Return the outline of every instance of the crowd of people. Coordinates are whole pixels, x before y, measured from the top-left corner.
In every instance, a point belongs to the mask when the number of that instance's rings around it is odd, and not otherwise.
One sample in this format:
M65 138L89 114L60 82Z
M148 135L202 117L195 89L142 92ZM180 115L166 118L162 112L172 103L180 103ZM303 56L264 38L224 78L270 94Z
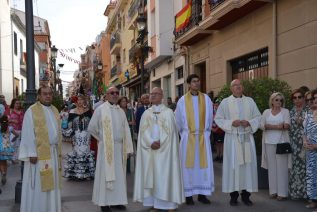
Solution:
M99 101L91 107L86 96L80 94L68 101L60 112L52 105L53 93L51 87L43 87L38 90L38 101L24 113L19 99L13 99L9 107L6 103L4 96L0 94L0 117L1 125L0 148L0 168L2 185L6 184L7 162L15 163L24 162L24 169L22 189L21 211L61 211L61 176L73 181L94 180L92 200L104 212L112 211L113 207L123 211L128 203L126 180L126 174L134 171L135 175L133 200L141 203L146 207L151 207L153 211L162 210L173 211L184 202L188 205L195 205L194 195L198 195L197 200L204 204L211 204L209 197L215 191L213 161L222 162L222 192L228 193L230 206L239 206L238 197L246 206L252 206L251 194L258 191L257 159L254 134L258 129L262 129L262 154L261 167L268 169L269 191L269 198L281 201L288 199L307 199L307 208L317 208L317 90L310 90L304 86L293 91L290 97L294 106L289 110L285 107L286 97L280 92L273 92L268 100L268 108L261 114L254 100L243 94L243 86L240 80L233 80L230 85L231 95L221 101L200 92L200 79L198 75L192 74L187 77L188 92L174 103L170 97L166 97L167 103L163 104L164 95L162 88L154 87L149 94L144 94L133 104L126 96L119 97L119 90L115 87L110 87ZM61 148L63 141L72 143L72 150L62 157Z

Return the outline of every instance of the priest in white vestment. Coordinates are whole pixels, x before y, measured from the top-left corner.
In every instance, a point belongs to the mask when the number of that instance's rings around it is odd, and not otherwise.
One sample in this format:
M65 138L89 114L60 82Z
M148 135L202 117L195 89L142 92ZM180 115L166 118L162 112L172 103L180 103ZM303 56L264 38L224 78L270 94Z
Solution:
M162 104L163 92L161 88L156 87L152 89L150 96L152 107L144 112L141 119L138 140L137 156L135 176L134 193L134 201L143 202L143 206L149 206L156 210L158 209L163 210L173 211L185 200L184 196L181 169L180 165L178 133L177 132L175 118L173 111Z
M253 204L250 198L251 192L258 192L257 164L255 146L253 135L256 132L260 125L261 115L253 99L243 95L243 87L239 79L231 81L231 89L232 95L229 97L224 99L219 106L215 118L215 122L225 133L223 161L222 191L225 193L230 193L231 198L230 201L230 205L234 206L238 205L239 192L241 191L241 198L244 204L250 206Z
M198 195L198 200L204 204L210 204L210 200L205 195L211 195L214 190L214 179L213 164L210 140L210 136L213 119L213 104L209 97L199 91L200 87L200 81L199 76L195 74L188 75L187 81L190 90L179 100L175 111L177 128L178 128L181 138L180 146L181 164L183 174L184 190L187 205L194 205L193 195Z
M24 161L24 168L22 186L22 193L20 211L23 212L61 212L61 193L60 189L61 177L61 125L58 110L50 104L52 103L53 92L50 87L43 87L39 89L38 94L39 101L30 107L26 112L24 117L21 136L21 140L19 156L19 160Z
M128 154L133 152L133 147L130 130L125 113L117 104L119 97L119 92L116 87L112 87L107 90L106 95L107 101L96 109L89 123L88 130L98 141L98 154L96 166L95 177L92 200L96 205L100 206L103 212L108 212L113 210L111 208L123 209L127 208L124 205L128 204L127 197L126 174L126 163Z

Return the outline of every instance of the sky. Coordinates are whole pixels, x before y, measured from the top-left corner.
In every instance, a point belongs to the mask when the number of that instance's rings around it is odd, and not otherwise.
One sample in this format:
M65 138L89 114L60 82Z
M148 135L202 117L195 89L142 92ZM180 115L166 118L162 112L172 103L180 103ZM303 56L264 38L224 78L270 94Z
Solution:
M110 0L33 0L33 14L47 20L49 25L51 36L52 45L54 45L59 49L64 49L65 54L72 58L80 61L80 54L83 53L86 46L92 44L100 33L106 29L107 19L103 14ZM64 81L63 86L67 85L66 81L72 81L74 71L78 69L78 65L62 57L59 53L57 59L57 64L63 63L65 65L61 71L61 79ZM24 11L25 11L25 6L24 4L25 0L11 0L11 7ZM65 50L74 49L74 52L65 52Z

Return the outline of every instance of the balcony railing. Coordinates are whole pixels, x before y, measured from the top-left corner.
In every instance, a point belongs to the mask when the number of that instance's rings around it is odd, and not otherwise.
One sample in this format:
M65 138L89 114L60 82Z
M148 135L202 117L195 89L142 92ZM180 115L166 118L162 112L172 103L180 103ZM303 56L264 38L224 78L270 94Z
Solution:
M121 72L121 67L120 63L118 63L112 68L111 69L110 74L110 78L112 78Z
M110 44L110 49L112 49L114 45L119 43L121 42L120 35L119 31L117 31L111 35Z
M177 32L176 31L176 15L175 18L175 29L174 34L176 39L180 37L195 26L199 24L200 21L202 21L202 0L193 0L192 3L192 12L188 25L182 29Z
M208 2L210 6L210 10L212 11L217 7L226 1L227 0L208 0Z
M129 62L132 63L134 62L138 51L140 47L141 46L137 43L135 43L129 50Z
M137 12L138 10L138 8L140 4L140 0L134 0L131 5L128 11L128 19L131 20Z

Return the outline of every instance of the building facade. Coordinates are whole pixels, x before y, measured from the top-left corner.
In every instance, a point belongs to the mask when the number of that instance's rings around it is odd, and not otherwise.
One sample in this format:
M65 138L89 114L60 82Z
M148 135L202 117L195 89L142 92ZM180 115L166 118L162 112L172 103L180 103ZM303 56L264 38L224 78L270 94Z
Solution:
M0 11L0 94L4 95L5 96L7 101L10 101L13 97L13 57L12 42L12 38L11 34L12 30L11 20L10 7L10 1L6 0L0 0L0 6L1 4Z
M224 85L237 78L247 80L262 77L269 77L286 81L293 89L305 85L311 88L315 88L317 75L316 66L317 61L313 59L317 52L317 39L313 36L317 28L317 16L314 12L317 8L317 1L311 0L300 1L292 0L267 1L259 0L193 0L188 2L183 2L183 7L190 3L192 13L189 22L183 29L175 33L175 44L188 48L187 52L189 73L196 73L200 75L202 80L202 91L206 92L213 91L218 92Z

